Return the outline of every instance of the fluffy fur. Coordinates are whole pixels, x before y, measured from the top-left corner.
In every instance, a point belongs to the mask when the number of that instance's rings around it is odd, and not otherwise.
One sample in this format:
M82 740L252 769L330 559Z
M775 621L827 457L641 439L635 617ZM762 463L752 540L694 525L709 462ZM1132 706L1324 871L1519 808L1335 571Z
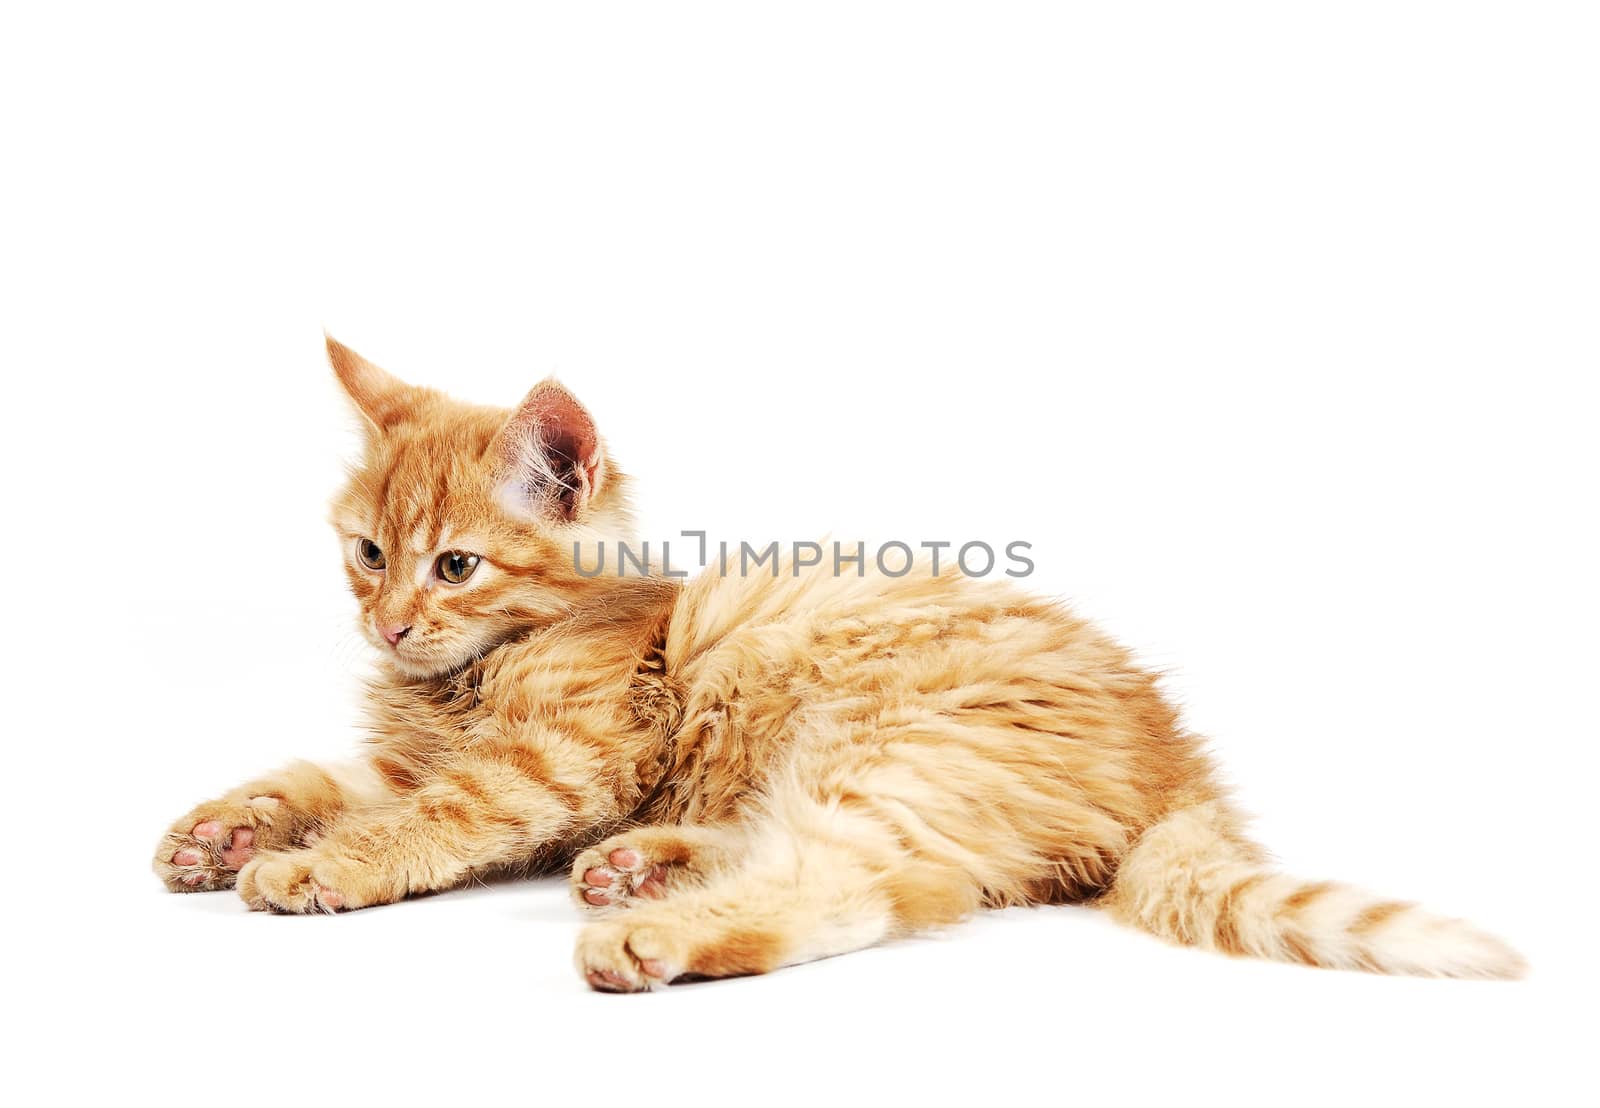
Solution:
M178 819L157 850L155 869L174 892L236 887L253 908L295 913L348 910L457 886L477 875L571 864L574 903L595 916L578 941L577 966L596 989L650 989L683 977L760 973L955 920L982 906L1082 901L1171 940L1235 954L1394 973L1503 977L1521 972L1518 954L1475 928L1347 887L1275 874L1243 831L1199 742L1128 653L1068 611L1000 584L943 574L837 576L819 569L677 580L576 573L573 543L593 567L595 543L630 539L625 483L584 408L556 382L543 382L513 411L467 405L401 382L329 339L332 366L369 426L365 455L333 509L364 631L385 662L369 696L372 738L362 758L344 767L299 764L240 787ZM451 551L478 555L476 572L457 586L439 579L438 557ZM363 539L382 549L382 569L362 563Z

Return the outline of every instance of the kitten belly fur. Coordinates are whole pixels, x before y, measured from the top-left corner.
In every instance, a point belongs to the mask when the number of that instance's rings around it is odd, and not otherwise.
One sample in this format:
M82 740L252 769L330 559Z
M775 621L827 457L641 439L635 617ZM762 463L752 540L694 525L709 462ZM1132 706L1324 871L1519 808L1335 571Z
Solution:
M936 919L952 919L976 905L1090 897L1105 889L1121 855L1142 830L1172 808L1217 799L1207 763L1194 739L1182 732L1148 674L1133 666L1127 654L1063 609L1022 595L1006 585L954 576L794 574L785 566L777 578L704 576L688 585L676 604L663 651L667 674L683 689L683 719L667 746L667 773L643 814L649 820L723 821L757 816L838 821L845 836L880 847L886 871L907 853L917 859L917 885L948 885L951 895L919 901L912 886L900 891L901 909Z

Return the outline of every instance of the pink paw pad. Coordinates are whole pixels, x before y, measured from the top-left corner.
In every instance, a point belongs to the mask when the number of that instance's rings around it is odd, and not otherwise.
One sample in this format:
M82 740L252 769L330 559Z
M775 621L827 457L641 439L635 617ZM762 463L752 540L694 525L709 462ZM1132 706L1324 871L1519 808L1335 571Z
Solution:
M633 987L623 976L610 970L596 969L588 971L586 977L592 987L604 991L631 991Z
M171 859L172 865L183 866L191 866L198 865L202 859L201 853L193 849L185 848L175 853Z
M214 839L220 835L222 831L221 823L212 819L195 825L191 833L197 838L208 840Z
M224 865L230 870L238 870L253 857L253 844L255 833L251 828L235 828L232 833L230 846L224 850L222 856Z
M666 872L663 866L657 865L649 870L637 887L636 892L641 895L651 898L659 898L664 895L666 890L665 885Z

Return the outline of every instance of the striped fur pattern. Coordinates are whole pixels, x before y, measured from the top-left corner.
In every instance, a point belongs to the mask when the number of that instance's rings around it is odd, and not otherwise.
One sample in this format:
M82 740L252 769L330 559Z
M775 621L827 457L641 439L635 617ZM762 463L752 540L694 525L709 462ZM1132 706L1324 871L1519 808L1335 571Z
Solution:
M761 973L950 922L982 907L1078 901L1174 941L1232 954L1378 972L1477 977L1517 976L1523 963L1511 948L1474 928L1338 884L1302 881L1270 870L1230 805L1203 748L1130 654L1067 610L1001 584L920 572L900 578L809 570L677 580L576 573L573 544L592 567L597 543L629 538L626 482L581 404L556 382L543 382L514 410L473 407L401 382L329 339L335 372L368 424L367 450L333 509L363 630L385 663L369 694L372 739L359 759L344 766L291 765L192 809L161 840L154 868L173 892L234 888L254 908L289 913L340 912L458 886L481 875L570 866L573 903L593 917L578 940L577 967L595 989L651 990L681 978ZM444 580L441 559L452 554L476 558L465 581Z

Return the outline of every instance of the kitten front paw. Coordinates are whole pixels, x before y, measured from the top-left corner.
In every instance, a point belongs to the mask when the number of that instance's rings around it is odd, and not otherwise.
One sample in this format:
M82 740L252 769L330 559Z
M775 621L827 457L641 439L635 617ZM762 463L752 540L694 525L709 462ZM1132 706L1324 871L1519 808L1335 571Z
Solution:
M168 890L178 893L233 888L238 871L248 863L259 848L270 847L276 838L279 798L258 795L239 802L225 800L199 806L174 824L158 845L152 865Z
M240 870L237 881L238 892L252 910L297 914L331 913L364 905L348 898L343 891L336 864L319 857L314 850L259 855Z

